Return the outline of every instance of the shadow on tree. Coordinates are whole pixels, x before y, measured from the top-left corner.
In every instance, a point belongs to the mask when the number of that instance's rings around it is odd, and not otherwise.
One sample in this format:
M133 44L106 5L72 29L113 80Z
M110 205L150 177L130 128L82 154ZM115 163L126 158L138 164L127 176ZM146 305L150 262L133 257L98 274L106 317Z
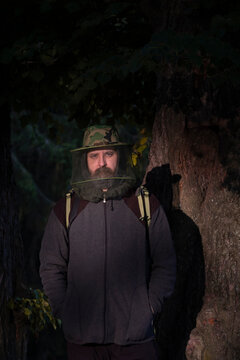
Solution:
M160 351L160 359L169 360L181 360L186 359L185 351L191 331L196 325L196 318L203 304L203 298L205 286L205 281L204 260L201 236L198 228L191 218L179 209L178 184L181 178L181 175L172 175L169 164L165 164L160 167L155 167L147 174L145 186L148 188L149 192L154 194L158 199L166 212L171 230L176 252L177 262L177 275L174 293L165 301L161 314L157 315L155 322L156 337Z

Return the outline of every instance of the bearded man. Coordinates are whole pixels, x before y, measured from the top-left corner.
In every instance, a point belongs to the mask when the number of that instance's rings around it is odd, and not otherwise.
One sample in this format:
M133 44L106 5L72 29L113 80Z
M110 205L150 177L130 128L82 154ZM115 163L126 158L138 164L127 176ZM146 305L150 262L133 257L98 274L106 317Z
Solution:
M165 298L171 295L174 288L176 269L176 258L168 223L162 207L154 196L150 195L150 209L151 217L150 224L141 215L136 194L136 180L131 167L131 149L129 145L120 141L118 134L113 127L97 125L86 128L82 147L72 151L73 158L71 210L66 220L66 199L60 199L52 210L44 234L40 254L40 274L45 292L49 299L53 313L57 317L61 319L63 331L67 342L69 360L125 359L132 360L158 360L158 352L154 337L153 319L156 314L160 313Z

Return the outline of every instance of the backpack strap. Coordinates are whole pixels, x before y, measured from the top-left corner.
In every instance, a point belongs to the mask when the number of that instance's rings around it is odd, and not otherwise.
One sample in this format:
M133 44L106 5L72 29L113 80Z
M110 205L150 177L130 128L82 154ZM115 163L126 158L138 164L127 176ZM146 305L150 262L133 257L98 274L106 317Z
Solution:
M69 217L71 209L71 203L72 191L71 191L67 193L66 194L66 226L67 230L69 226Z
M88 203L88 201L83 199L81 199L75 194L73 190L72 190L66 194L65 198L65 202L64 207L65 205L64 218L65 221L64 226L65 224L67 231L73 221L78 215L85 207Z
M149 195L149 191L143 186L141 186L140 189L139 193L137 195L140 213L141 215L140 220L145 220L146 223L148 227L149 227L151 219L150 214L150 206Z
M140 220L144 222L145 226L145 236L146 238L147 250L150 257L150 253L151 255L150 246L149 227L151 218L150 217L150 206L149 193L147 189L143 186L141 186L138 193L137 192L137 196L139 207L139 208L141 215Z
M149 227L151 219L150 214L150 210L149 191L143 186L141 186L138 195L137 195L140 213L141 215L140 220L145 220L147 225ZM68 229L69 225L69 217L71 209L71 199L72 193L71 191L66 194L66 226Z

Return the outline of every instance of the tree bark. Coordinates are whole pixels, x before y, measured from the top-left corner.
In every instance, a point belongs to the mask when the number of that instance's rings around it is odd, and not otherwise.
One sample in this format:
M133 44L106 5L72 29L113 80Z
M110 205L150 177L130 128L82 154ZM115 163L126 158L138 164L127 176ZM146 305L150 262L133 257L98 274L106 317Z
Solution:
M9 299L16 295L16 289L21 280L22 254L22 247L20 233L18 223L18 217L15 200L11 157L10 148L10 113L8 105L4 104L0 109L3 124L0 133L0 165L1 169L0 174L0 202L1 206L0 211L0 288L0 340L0 355L1 359L9 359L13 360L18 358L16 343L16 331L15 324L12 313L9 309L8 304Z
M155 118L152 134L152 143L149 156L149 165L147 171L169 162L172 174L181 174L178 203L183 213L190 217L199 229L202 239L205 267L205 293L203 306L196 319L196 326L192 331L186 349L186 359L191 360L209 359L214 360L236 360L240 358L240 347L239 343L240 323L239 297L240 287L240 262L239 258L240 242L240 222L239 217L240 211L239 184L236 176L229 180L229 168L234 168L233 164L229 165L229 159L235 158L229 154L234 147L234 136L239 135L236 131L240 119L223 119L210 117L201 122L193 121L181 111L177 111L166 105L161 104ZM223 156L221 151L223 147L227 150L226 144L229 144L228 153ZM197 261L197 253L194 258L186 261ZM190 278L194 275L188 272L186 276ZM235 128L235 134L231 133ZM181 359L176 355L175 359ZM182 332L179 328L180 337Z

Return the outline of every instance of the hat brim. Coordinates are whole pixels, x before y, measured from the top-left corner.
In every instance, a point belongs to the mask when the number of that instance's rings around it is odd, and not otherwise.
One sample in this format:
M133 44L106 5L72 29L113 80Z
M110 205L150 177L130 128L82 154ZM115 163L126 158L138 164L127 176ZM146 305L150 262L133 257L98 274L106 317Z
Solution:
M103 145L104 144L98 145L88 146L77 148L70 151L72 152L86 150L102 149L114 147L123 146L129 146L129 147L133 145L126 143L115 142L117 143L111 143Z

